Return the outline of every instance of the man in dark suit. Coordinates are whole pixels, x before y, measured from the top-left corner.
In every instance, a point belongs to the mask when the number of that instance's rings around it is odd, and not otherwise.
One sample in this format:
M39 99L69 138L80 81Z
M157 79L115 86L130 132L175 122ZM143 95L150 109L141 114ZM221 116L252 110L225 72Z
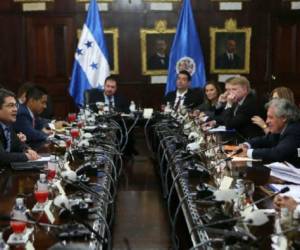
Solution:
M18 103L17 105L16 99L14 93L11 92L5 89L1 89L0 92L0 163L7 164L13 162L24 162L30 160L35 160L39 158L38 154L34 151L30 149L24 144L20 141L18 137L11 127L11 124L16 121L17 109Z
M226 51L222 54L218 56L216 66L217 69L239 69L243 68L243 64L241 59L239 55L236 54L236 41L232 39L228 39L226 42Z
M183 70L178 73L176 83L176 91L169 92L164 98L164 104L165 104L169 103L174 110L176 111L180 109L180 108L184 106L190 108L194 108L201 105L203 101L203 94L201 90L193 90L189 89L191 78L191 76L189 72L185 70Z
M255 115L259 114L259 107L257 103L257 99L255 93L250 90L250 83L246 77L240 76L242 77L235 77L229 81L229 93L227 97L227 102L224 110L222 116L223 122L227 129L234 129L245 139L251 138L262 134L261 130L251 122L251 118Z
M148 62L148 69L151 70L164 70L168 69L169 61L169 56L167 53L167 44L165 40L163 39L157 39L155 42L155 53L149 57Z
M97 111L97 107L96 104L97 102L101 102L108 106L109 108L114 110L118 112L128 113L129 111L129 104L127 100L121 95L117 93L117 82L115 78L111 76L110 76L105 79L104 87L103 91L99 89L93 89L87 90L84 94L84 102L85 104L89 104L91 108L95 111Z
M13 125L15 131L24 133L27 138L28 144L32 146L38 143L46 141L49 135L53 133L49 126L50 120L43 118L39 117L39 114L41 114L47 106L47 93L42 87L35 86L27 90L26 96L26 100L24 104L20 104L17 115L16 121ZM59 128L66 122L58 121L54 123L55 128Z
M254 138L241 145L243 151L241 155L270 162L283 161L287 161L293 164L300 169L300 116L299 109L292 103L285 99L273 99L266 105L268 109L267 114L267 120L266 122L270 132L265 136Z

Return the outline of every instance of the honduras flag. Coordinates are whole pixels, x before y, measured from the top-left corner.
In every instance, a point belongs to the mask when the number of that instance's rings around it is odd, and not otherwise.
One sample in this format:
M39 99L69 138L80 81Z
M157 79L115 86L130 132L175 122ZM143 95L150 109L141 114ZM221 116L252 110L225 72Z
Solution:
M102 88L106 77L109 76L110 68L109 70L108 53L106 45L101 21L98 6L95 0L91 0L89 7L86 21L84 25L77 49L76 50L71 82L69 88L69 92L78 106L83 106L84 94L85 90L93 88Z
M190 0L184 0L183 5L178 23L175 37L173 41L172 47L170 52L169 63L168 75L165 93L166 94L169 92L176 90L176 78L178 73L182 70L187 70L192 75L191 88L201 87L205 84L206 80L205 71L204 60L200 43L194 20L192 9L191 5Z

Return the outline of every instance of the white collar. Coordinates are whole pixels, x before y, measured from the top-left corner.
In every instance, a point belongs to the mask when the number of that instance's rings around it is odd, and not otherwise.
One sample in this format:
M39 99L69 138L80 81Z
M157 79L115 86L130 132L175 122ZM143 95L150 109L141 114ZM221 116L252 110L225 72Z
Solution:
M176 93L176 97L180 97L178 96L184 97L185 95L188 91L188 89L186 90L185 91L181 93L177 90Z
M27 106L26 106L29 112L31 117L34 118L34 115L30 108Z

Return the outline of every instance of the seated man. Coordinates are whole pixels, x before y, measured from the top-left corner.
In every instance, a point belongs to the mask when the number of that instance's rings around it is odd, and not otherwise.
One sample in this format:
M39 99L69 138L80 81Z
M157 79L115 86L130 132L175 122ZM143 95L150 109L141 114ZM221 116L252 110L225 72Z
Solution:
M103 91L99 89L91 89L86 91L84 95L84 103L87 104L91 105L91 108L95 111L97 111L97 107L96 107L95 103L100 102L101 102L108 106L109 108L114 110L118 112L129 113L129 103L124 97L117 93L117 81L114 77L110 76L105 79L104 87L104 91Z
M30 149L24 144L20 140L10 126L12 123L16 121L17 109L17 104L16 99L14 93L11 92L5 89L1 89L0 92L0 163L7 164L13 162L20 162L30 160L35 160L39 158L38 154L34 151Z
M164 101L165 105L168 101L175 111L179 110L182 106L185 106L189 108L194 108L201 105L203 101L203 93L199 91L197 95L196 93L197 92L190 89L189 88L191 80L191 76L189 72L185 70L183 70L178 73L176 83L176 91L169 92L164 98Z
M26 94L26 100L24 104L20 104L17 115L16 121L13 125L14 129L18 132L22 132L26 135L29 145L32 145L33 143L42 142L46 141L48 137L53 132L48 127L50 120L38 117L43 112L47 105L47 93L43 88L35 86L29 89ZM55 122L55 127L58 128L62 126L64 122Z
M25 82L25 83L21 85L18 89L17 94L17 99L20 104L24 104L26 101L26 95L28 90L35 86L35 84L31 82ZM52 119L53 115L53 104L50 96L48 96L47 99L47 106L45 110L38 116L48 119Z
M250 84L246 77L240 76L242 77L235 77L229 81L229 93L227 97L227 101L226 106L222 115L223 122L227 129L234 129L244 138L249 138L260 135L263 133L256 126L252 124L251 119L253 116L259 113L259 108L257 103L257 99L254 93L250 89Z
M287 100L285 99L273 99L266 105L268 109L266 122L270 132L265 136L254 138L241 145L243 151L240 155L271 162L278 162L287 161L293 164L297 167L300 167L300 160L298 151L300 147L300 116L298 108Z

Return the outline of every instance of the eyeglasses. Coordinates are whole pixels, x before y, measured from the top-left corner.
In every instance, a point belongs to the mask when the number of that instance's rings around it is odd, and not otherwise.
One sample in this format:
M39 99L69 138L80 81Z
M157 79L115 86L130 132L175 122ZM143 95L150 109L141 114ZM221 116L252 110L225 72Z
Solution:
M12 109L13 108L17 108L18 110L19 104L20 103L9 103L4 105L3 106L3 107Z

